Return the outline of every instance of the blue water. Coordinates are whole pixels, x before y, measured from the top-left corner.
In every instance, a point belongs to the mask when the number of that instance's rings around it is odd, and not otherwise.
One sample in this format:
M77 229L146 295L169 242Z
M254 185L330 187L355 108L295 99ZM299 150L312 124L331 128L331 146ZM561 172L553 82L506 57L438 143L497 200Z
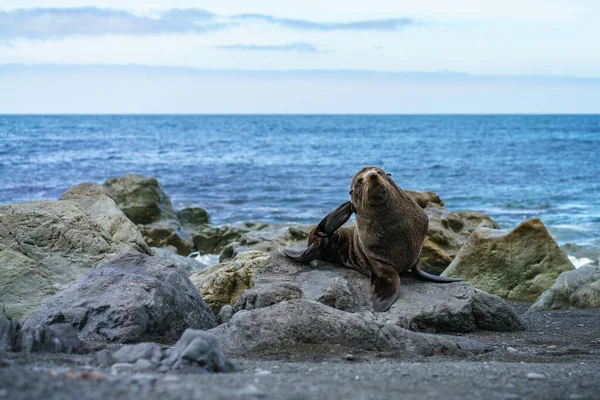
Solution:
M451 210L469 209L487 212L505 228L513 227L525 218L539 217L561 244L568 242L600 248L600 116L357 116L0 116L0 203L38 199L55 199L71 185L86 181L102 182L107 178L131 172L157 177L177 207L193 205L207 208L216 224L250 220L285 222L316 222L331 209L347 199L349 182L355 172L365 165L378 165L389 171L400 187L437 192Z

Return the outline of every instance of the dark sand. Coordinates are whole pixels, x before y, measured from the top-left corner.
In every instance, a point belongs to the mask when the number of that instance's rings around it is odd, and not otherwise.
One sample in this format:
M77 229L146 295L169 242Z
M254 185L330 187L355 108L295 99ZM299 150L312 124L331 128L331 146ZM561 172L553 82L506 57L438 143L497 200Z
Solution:
M454 399L600 399L600 309L588 309L537 313L523 316L529 330L514 333L481 332L463 335L489 344L494 348L490 353L465 358L437 357L405 359L386 354L354 354L354 360L348 361L343 356L349 351L338 348L320 348L316 353L314 345L294 351L293 355L261 355L243 358L231 358L238 372L227 374L167 373L121 373L113 376L109 369L96 366L93 355L82 356L37 354L27 358L21 354L11 353L0 356L0 399L199 399L426 399L431 398ZM521 314L530 304L513 303ZM84 371L95 371L89 377Z

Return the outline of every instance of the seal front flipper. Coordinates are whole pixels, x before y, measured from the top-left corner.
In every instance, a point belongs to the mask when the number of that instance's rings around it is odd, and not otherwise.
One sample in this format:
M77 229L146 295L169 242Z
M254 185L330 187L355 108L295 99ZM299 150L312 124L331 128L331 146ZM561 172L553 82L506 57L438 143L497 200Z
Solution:
M344 203L331 212L310 232L308 242L308 248L303 251L298 251L290 249L284 249L283 253L287 256L297 261L304 263L308 263L319 258L328 245L331 237L350 217L354 211L353 204L349 201Z
M460 278L448 278L430 274L420 269L420 267L417 263L417 265L413 266L411 270L413 275L418 278L422 280L429 281L437 283L444 283L459 282L464 280Z
M285 255L294 260L303 263L309 263L319 257L321 253L321 249L326 246L326 243L324 244L328 239L324 237L318 237L312 241L306 250L302 251L295 250L289 249L284 249L283 252Z
M316 227L316 233L320 235L325 234L326 236L330 236L345 223L348 221L354 211L354 207L350 201L347 201L328 214Z
M377 312L383 312L388 310L398 298L400 290L400 278L396 270L390 265L376 261L372 267L371 272L371 285L373 310Z

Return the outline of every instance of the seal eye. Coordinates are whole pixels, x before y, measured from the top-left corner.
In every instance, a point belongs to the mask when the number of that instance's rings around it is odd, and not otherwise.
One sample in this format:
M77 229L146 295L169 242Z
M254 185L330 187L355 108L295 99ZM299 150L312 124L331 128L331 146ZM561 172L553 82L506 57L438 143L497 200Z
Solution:
M358 185L359 184L363 182L363 178L359 178L357 181Z
M352 195L353 191L353 190L352 188L349 192L349 195Z

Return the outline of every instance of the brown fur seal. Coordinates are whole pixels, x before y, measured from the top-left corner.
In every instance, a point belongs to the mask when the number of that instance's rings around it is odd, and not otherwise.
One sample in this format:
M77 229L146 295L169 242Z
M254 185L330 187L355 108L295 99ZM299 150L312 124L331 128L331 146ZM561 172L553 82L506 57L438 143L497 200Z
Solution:
M301 251L287 249L283 252L292 259L306 263L316 259L332 262L357 271L371 278L372 288L372 303L375 311L387 311L399 296L400 282L399 273L412 269L412 274L419 278L440 283L455 282L462 279L445 278L429 274L421 270L418 263L428 227L428 217L421 207L417 204L400 188L394 183L389 174L377 167L365 167L355 174L351 182L350 201L344 203L325 217L309 234L307 250ZM340 228L355 212L356 227Z

